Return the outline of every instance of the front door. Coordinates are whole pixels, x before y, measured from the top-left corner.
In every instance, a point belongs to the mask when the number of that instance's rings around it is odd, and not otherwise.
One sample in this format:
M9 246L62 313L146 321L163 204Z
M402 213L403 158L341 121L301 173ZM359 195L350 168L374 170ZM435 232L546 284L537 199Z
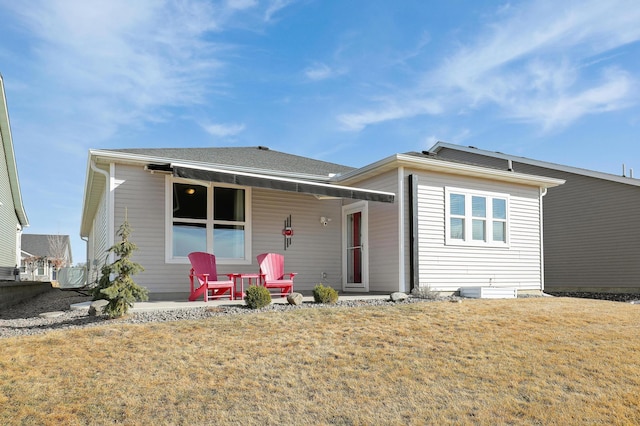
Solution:
M343 206L342 222L343 236L343 291L368 291L368 268L367 227L368 218L366 201Z

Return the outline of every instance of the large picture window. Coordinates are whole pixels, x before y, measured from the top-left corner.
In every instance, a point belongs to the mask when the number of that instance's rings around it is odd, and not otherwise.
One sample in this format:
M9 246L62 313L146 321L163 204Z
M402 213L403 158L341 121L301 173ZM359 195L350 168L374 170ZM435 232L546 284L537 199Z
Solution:
M248 188L221 186L213 184L199 184L179 181L168 178L167 188L168 198L167 206L170 210L168 215L167 261L185 261L189 252L202 251L215 254L219 263L243 263L249 259L249 246L250 236L248 221L250 193Z
M500 246L506 246L508 242L508 195L504 194L485 193L454 188L446 188L445 192L446 200L445 204L446 212L446 244Z

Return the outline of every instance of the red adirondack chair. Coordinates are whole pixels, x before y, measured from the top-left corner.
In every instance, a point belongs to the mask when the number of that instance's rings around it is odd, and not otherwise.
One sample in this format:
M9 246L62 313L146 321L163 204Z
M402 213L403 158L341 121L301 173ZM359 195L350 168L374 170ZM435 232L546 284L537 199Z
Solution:
M211 254L203 252L191 252L188 256L192 266L189 276L190 280L191 293L189 297L189 301L194 301L203 295L205 303L210 299L217 299L224 297L225 293L229 292L228 296L231 301L234 297L234 283L233 279L235 274L226 274L229 280L218 280L216 265L215 256Z
M260 269L260 274L262 278L262 284L268 289L279 289L278 293L272 294L284 297L293 292L293 280L297 273L284 273L284 256L276 253L264 253L257 256ZM288 275L288 279L284 278Z

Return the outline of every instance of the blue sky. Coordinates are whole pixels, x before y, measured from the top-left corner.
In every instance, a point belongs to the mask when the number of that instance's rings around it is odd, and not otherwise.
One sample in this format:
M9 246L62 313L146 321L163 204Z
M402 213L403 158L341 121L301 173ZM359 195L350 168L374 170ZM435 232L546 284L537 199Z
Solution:
M0 71L4 79L24 203L31 225L25 232L71 235L75 261L85 261L85 246L78 236L88 152L91 148L245 146L266 145L272 149L352 166L362 166L396 153L427 149L438 140L620 175L622 164L640 169L640 4L635 0L492 1L284 0L171 1L153 0L31 0L27 2L0 0Z

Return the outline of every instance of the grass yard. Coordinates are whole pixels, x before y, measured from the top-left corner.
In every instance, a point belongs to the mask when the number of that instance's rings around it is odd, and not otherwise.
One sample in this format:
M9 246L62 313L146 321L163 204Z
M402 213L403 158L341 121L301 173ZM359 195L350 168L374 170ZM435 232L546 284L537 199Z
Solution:
M462 303L437 302L348 309L312 309L211 318L206 320L128 326L112 320L103 326L73 331L56 331L43 335L0 340L0 424L141 424L331 424L348 425L393 424L559 424L640 424L640 305L586 299L534 298L511 300L466 300Z

